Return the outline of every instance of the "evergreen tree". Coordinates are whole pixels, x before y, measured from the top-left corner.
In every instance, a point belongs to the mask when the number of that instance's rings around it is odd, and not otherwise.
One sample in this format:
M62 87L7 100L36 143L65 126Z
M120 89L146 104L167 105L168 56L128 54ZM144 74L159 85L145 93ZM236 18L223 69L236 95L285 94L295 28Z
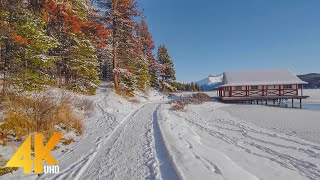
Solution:
M151 81L150 83L151 77L149 73L149 65L148 61L144 60L139 60L137 64L138 64L138 68L137 66L138 72L138 88L140 91L144 91L151 86Z
M136 30L137 34L140 39L141 43L143 56L143 60L139 60L137 69L139 73L139 79L138 83L139 90L144 91L152 85L154 85L153 81L156 81L157 78L156 71L152 66L152 64L154 61L154 56L152 51L153 51L155 47L154 43L152 39L152 36L150 32L147 24L145 20L145 18L142 18L141 22L142 23L137 25Z
M136 17L138 17L139 13L137 9L137 2L133 0L107 0L103 1L97 1L99 5L103 10L105 18L105 22L108 26L111 31L111 43L113 54L113 64L114 82L116 91L119 91L119 81L125 91L132 91L136 89L136 83L140 83L139 79L144 79L146 76L143 78L139 78L139 73L146 71L138 69L146 66L140 61L144 60L143 51L142 40L139 35L138 24L136 21Z
M17 0L13 1L2 0L0 4L0 69L3 79L3 90L12 87L21 90L31 90L44 88L48 85L54 85L75 91L90 94L94 93L99 82L99 76L106 78L113 74L116 91L121 84L121 89L130 92L137 90L144 91L152 85L157 87L159 83L159 76L163 75L166 82L174 79L173 64L165 59L161 62L154 59L153 51L155 47L147 24L144 17L138 24L141 14L137 9L138 3L134 0L101 0L89 1L70 0L66 1L56 0L35 1ZM100 8L93 8L93 4L98 4Z
M13 86L18 87L19 90L31 90L41 88L51 80L48 74L49 67L52 65L53 57L48 56L49 49L54 47L57 45L54 39L46 35L45 28L46 24L40 16L40 12L35 9L29 9L21 6L22 1L2 1L0 5L0 26L5 32L1 31L0 47L1 51L1 59L3 68L2 68L4 76L4 92L7 88L7 86Z
M159 88L160 86L159 77L162 75L164 75L165 66L162 64L157 60L153 60L150 64L150 69L149 73L150 71L151 83L152 87Z
M68 59L69 59L70 71L70 79L72 79L72 82L70 84L70 89L71 89L76 92L83 92L89 94L94 94L96 89L99 82L99 78L97 69L98 65L97 58L94 54L95 54L95 49L93 45L92 45L90 41L80 40L78 40L74 46L70 49L70 53Z
M159 62L164 65L164 71L162 75L161 76L163 81L167 82L168 81L176 80L174 67L173 62L170 56L169 56L167 48L166 49L165 45L160 45L158 49L157 57Z
M74 0L65 2L61 2L57 0L35 1L29 1L19 0L13 1L3 0L0 4L0 55L0 68L1 72L4 76L3 86L5 91L9 86L16 86L20 90L32 90L42 88L46 85L50 85L54 83L76 91L93 94L98 83L98 78L96 50L106 45L100 40L107 38L109 32L105 29L104 24L88 20L89 12L87 4L83 1Z
M146 60L149 60L147 61L152 62L154 60L154 56L152 51L156 48L155 47L154 43L152 39L152 36L149 30L149 28L146 22L145 18L142 18L141 23L138 27L137 29L137 33L140 38L141 38L143 49L143 54Z
M51 50L49 55L56 57L51 73L52 76L57 84L61 87L65 87L78 92L82 92L90 94L93 94L99 82L98 79L98 60L96 56L96 51L95 49L105 45L103 40L108 37L107 31L106 30L102 23L89 21L89 10L87 10L87 4L83 1L76 1L61 3L55 0L49 0L44 2L42 12L44 18L47 22L47 33L54 37L58 40L59 46Z

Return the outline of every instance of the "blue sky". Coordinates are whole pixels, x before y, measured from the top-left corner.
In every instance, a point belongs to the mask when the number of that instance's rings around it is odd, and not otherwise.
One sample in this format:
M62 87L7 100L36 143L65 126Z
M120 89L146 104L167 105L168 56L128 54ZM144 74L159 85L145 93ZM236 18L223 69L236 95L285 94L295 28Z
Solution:
M320 0L140 0L140 7L144 9L144 13L147 17L147 21L156 44L164 43L168 48L170 54L175 64L177 80L185 82L197 81L213 73L217 74L226 71L252 70L259 69L290 69L298 74L313 72L320 72Z

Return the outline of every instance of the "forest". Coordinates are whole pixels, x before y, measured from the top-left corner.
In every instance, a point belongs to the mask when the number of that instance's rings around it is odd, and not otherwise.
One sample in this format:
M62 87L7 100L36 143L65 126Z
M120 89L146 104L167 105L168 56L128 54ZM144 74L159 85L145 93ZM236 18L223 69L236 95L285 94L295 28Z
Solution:
M157 50L145 17L137 0L4 0L0 0L0 147L11 146L11 142L21 142L27 135L37 132L45 135L46 141L53 133L73 133L78 136L82 134L85 128L84 120L95 108L91 96L78 97L78 95L95 95L97 89L102 82L112 83L115 92L126 97L133 97L135 91L146 92L151 88L167 92L176 90L171 84L176 80L173 62L165 45L160 45ZM6 160L0 154L0 176L17 170L17 168L1 167ZM66 145L74 142L73 138L69 139L63 139L61 144ZM61 88L57 91L53 92L55 88Z
M28 91L41 90L51 86L70 90L74 92L90 95L94 94L101 81L112 82L116 91L130 95L134 91L145 91L151 87L173 90L170 84L175 80L175 72L173 62L165 45L160 45L155 56L155 45L144 15L138 2L133 0L7 0L0 0L0 83L3 94L13 91Z

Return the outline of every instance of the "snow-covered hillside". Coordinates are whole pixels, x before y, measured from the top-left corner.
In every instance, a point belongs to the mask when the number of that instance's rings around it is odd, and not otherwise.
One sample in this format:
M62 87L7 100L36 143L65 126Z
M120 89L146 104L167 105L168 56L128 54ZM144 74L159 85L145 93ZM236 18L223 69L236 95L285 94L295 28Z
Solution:
M204 91L210 91L216 88L221 85L223 76L222 74L218 75L211 74L211 75L208 76L208 77L196 82L202 89Z

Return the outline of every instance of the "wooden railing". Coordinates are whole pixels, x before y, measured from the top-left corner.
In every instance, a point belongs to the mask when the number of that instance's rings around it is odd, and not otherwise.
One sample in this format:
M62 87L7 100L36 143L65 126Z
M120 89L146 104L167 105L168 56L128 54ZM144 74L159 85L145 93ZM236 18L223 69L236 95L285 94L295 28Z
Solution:
M237 90L227 91L225 92L225 96L236 97L253 96L293 96L298 95L298 90L296 89L259 89L257 90ZM222 93L222 96L224 96L224 93Z

